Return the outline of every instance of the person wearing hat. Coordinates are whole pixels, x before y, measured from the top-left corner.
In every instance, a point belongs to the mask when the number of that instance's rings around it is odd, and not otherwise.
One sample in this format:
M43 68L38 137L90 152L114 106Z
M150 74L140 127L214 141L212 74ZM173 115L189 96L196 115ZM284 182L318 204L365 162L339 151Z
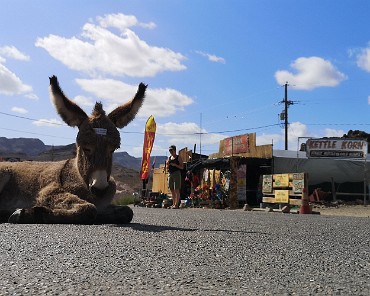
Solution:
M168 185L171 192L173 201L173 206L170 208L179 208L180 199L181 179L181 171L183 168L183 162L180 156L176 154L176 146L172 144L169 148L169 151L171 155L169 156L166 162L166 166L168 171Z

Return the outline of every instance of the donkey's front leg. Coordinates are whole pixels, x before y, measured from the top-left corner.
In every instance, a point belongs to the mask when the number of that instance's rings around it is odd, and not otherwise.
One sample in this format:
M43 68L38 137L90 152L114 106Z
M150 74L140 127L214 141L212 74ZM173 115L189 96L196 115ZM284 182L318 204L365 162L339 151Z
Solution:
M83 205L79 204L69 208L70 209L52 209L42 206L36 206L31 208L25 209L18 209L9 217L8 221L9 223L28 224L93 224L96 216L97 211L95 206L91 204L85 204Z
M11 173L10 170L6 169L1 169L0 172L0 194L9 181L11 177Z
M85 201L70 193L61 193L55 196L49 196L40 201L32 208L20 209L16 210L10 217L8 221L10 223L33 224L33 223L64 224L92 224L96 218L97 210L94 205Z
M133 218L133 213L132 209L128 206L122 206L112 205L112 204L107 207L101 210L99 208L97 216L95 220L95 223L102 224L127 224L131 222Z
M7 185L11 178L11 172L7 169L0 169L0 196L5 186ZM7 221L9 217L12 213L12 210L8 210L0 209L0 223L2 223L7 222Z
M8 220L9 223L30 224L33 224L46 223L47 217L47 216L51 214L51 210L49 208L43 207L31 207L33 208L22 209L18 209L13 212L10 216Z

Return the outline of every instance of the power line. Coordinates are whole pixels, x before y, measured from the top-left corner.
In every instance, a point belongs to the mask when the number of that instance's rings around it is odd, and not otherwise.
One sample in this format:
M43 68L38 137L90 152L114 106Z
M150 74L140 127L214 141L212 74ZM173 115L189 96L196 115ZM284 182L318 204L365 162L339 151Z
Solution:
M62 126L67 126L66 124L62 123L52 122L47 120L39 119L35 119L23 116L16 115L3 112L0 112L0 114L1 114L12 117L28 120L33 121L43 122L48 124Z
M279 125L280 124L271 124L273 125L268 125L257 127L248 128L231 130L222 131L200 132L190 133L178 134L180 133L172 134L166 134L157 133L157 135L168 136L176 136L174 135L181 136L187 136L204 134L204 135L208 134L212 134L216 133L220 134L236 132L243 131L258 129ZM41 120L30 118L28 117L15 115L3 112L0 112L0 114L17 118L34 121L39 121ZM120 133L127 134L138 134L142 135L145 133L143 132L121 131L120 132ZM22 132L30 134L37 134L37 133L16 130L12 130L10 131ZM62 124L50 122L50 124L65 126L67 126L66 124ZM38 134L40 135L48 136L53 137L58 137L44 134ZM3 128L5 130L9 130L11 129L7 129ZM62 138L64 137L60 137L58 138Z
M269 127L281 125L278 122L277 124L273 124L257 127L248 128L232 130L220 131L211 131L204 134L210 133L209 134L217 133L219 134L228 133L237 132L251 130L261 129Z
M349 126L347 125L354 126L370 126L370 123L305 123L303 124L308 125L315 126L313 125L322 126Z
M46 134L30 132L28 131L24 131L13 129L4 128L0 128L0 129L14 132L20 132L25 134L29 134L41 136L53 137L54 138L66 139L71 140L71 138L69 138L58 136Z
M271 124L262 126L230 130L221 130L205 132L183 133L184 134L174 133L157 133L158 136L191 136L201 135L220 134L232 133L246 131L262 129L281 125L277 123L275 124ZM317 126L370 126L370 123L302 123L306 125ZM22 133L27 134L37 135L50 137L70 140L71 138L64 137L52 135L32 132L13 129L4 128L0 128L0 129L14 132L18 132ZM34 121L40 121L40 120L22 116L15 115L3 112L0 112L0 114L17 118ZM119 133L126 134L136 134L143 135L145 132L121 131ZM52 124L62 126L68 126L64 124L49 122ZM286 100L288 105L290 104L287 102L296 102ZM285 103L285 99L283 102Z

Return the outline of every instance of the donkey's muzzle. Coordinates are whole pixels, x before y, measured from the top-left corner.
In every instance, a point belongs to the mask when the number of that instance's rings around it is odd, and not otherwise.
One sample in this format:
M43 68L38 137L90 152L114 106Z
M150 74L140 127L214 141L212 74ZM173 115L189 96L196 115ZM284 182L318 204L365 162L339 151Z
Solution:
M92 193L97 195L101 195L107 188L109 184L108 183L108 176L106 171L104 170L97 170L92 173L90 178L89 179L89 188Z
M108 188L100 189L93 187L92 188L91 186L90 191L94 196L99 197L103 197L107 191Z

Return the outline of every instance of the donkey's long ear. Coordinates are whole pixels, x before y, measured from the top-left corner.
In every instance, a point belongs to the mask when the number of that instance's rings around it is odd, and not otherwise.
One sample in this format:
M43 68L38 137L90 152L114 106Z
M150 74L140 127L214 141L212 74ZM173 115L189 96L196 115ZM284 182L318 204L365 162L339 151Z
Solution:
M135 117L140 108L141 107L144 100L146 88L147 88L147 85L140 83L136 94L134 98L129 102L123 105L118 107L109 114L108 116L113 123L119 128L122 128L132 121Z
M79 127L82 123L88 117L84 111L77 105L66 97L60 87L56 76L50 77L50 96L59 114L65 123L73 127L77 126Z

